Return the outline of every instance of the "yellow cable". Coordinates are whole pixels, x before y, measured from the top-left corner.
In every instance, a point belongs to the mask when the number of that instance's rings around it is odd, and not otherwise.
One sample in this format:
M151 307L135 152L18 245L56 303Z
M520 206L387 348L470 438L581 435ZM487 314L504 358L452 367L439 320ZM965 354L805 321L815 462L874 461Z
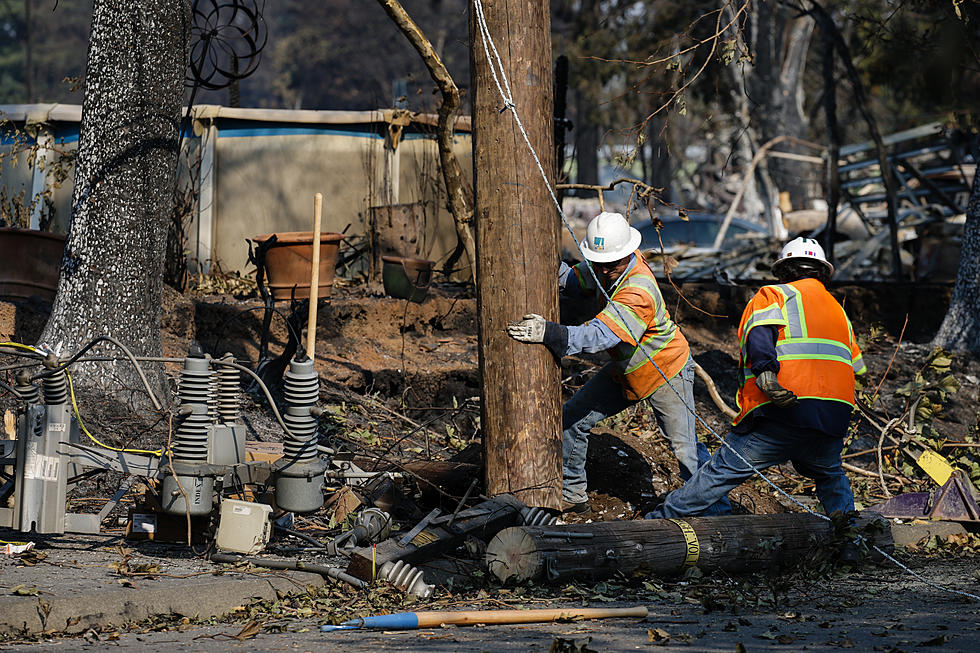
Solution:
M81 418L76 401L72 379L70 375L66 372L71 400L75 415L80 428L90 439L98 445L106 449L119 452L132 453L139 453L159 456L163 456L163 449L155 450L129 449L113 447L105 444L96 439L86 428Z
M0 346L12 347L17 348L23 349L34 352L39 352L35 347L15 342L0 342Z
M153 451L138 449L129 449L113 447L105 444L96 439L87 429L84 424L80 415L76 400L71 376L66 371L66 375L68 382L72 404L77 421L82 431L94 442L98 445L109 450L130 453L141 453L158 456L162 456L163 449ZM34 352L38 351L35 347L15 342L0 342L0 346L6 346L23 349Z

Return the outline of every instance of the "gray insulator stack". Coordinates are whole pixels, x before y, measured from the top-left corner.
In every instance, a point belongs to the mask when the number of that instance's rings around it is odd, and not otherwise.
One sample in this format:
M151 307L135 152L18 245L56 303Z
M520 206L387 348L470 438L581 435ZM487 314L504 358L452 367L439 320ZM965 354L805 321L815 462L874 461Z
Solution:
M395 562L385 562L378 571L378 578L387 581L396 587L410 594L423 598L429 598L434 590L434 585L425 583L422 571L403 561L399 560Z
M187 357L184 361L184 366L179 383L178 394L181 406L174 437L173 452L174 460L182 462L208 462L208 429L210 422L208 406L212 375L207 358Z
M317 457L317 434L318 420L310 413L319 400L319 378L310 359L298 361L293 358L285 375L284 396L287 406L283 419L290 432L284 442L284 458L297 463L311 461Z
M237 423L240 418L239 389L239 371L228 365L219 365L216 372L217 382L217 403L218 423L229 424ZM234 363L235 359L234 354L226 353L221 360Z
M16 376L16 382L15 389L22 400L28 404L40 404L40 388L35 384L30 382L30 376L26 372L22 372Z
M285 375L284 392L286 408L283 414L283 421L289 431L283 444L284 454L275 465L275 503L283 510L304 514L319 509L323 503L323 476L328 464L318 456L317 416L320 412L317 406L319 394L319 378L310 359L297 360L293 358Z
M180 404L173 440L172 462L163 477L161 496L164 511L173 515L206 515L212 510L214 477L207 473L209 442L211 423L208 408L212 375L209 360L202 356L189 356L184 359L184 365L178 387L178 395Z
M69 390L67 374L65 370L61 370L51 376L43 377L42 384L44 399L44 403L48 405L55 405L68 403L69 399Z

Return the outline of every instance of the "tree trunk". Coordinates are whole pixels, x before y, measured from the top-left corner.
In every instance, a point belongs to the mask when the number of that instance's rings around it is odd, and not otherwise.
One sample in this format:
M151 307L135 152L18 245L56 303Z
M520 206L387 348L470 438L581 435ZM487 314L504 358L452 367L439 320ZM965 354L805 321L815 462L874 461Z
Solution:
M72 353L96 336L108 335L117 338L138 355L160 355L162 349L160 331L162 279L167 227L172 203L177 164L179 124L190 13L188 0L175 0L149 4L135 0L95 0L93 11L70 227L61 269L61 277L52 312L39 343L62 348L62 353ZM140 388L129 362L73 365L76 385L99 386L113 394ZM155 383L162 388L162 370L156 371Z
M480 366L483 385L482 424L489 496L510 492L532 507L560 508L561 472L560 375L556 361L544 346L521 344L506 335L505 326L530 311L558 321L557 277L558 225L549 191L514 119L516 111L551 185L554 176L549 3L544 0L497 0L483 3L486 22L510 86L514 108L507 110L493 79L474 11L471 17L474 124L474 169L477 228L479 343Z
M576 114L577 122L574 132L576 171L575 182L581 184L600 184L599 167L599 145L600 127L596 122L598 110L598 100L593 94L579 90L576 94ZM585 197L591 198L595 197L594 191L577 191Z
M948 311L932 343L949 351L966 351L976 353L980 352L980 173L975 173L970 198L968 202L961 248L959 269Z
M769 0L761 0L752 6L746 26L740 34L754 58L751 65L729 65L735 77L736 103L744 117L744 128L751 124L757 131L756 143L761 145L779 136L805 138L808 122L803 103L804 95L803 80L807 53L814 26L809 17L798 17L796 10ZM808 190L798 172L799 164L778 159L761 161L757 169L756 180L776 236L781 238L785 233L775 218L778 191L789 191L793 206L801 209ZM745 198L753 196L750 191Z
M460 104L459 91L448 70L427 38L397 0L378 0L382 7L420 55L432 78L439 88L442 98L438 113L437 135L440 164L450 209L456 228L458 240L466 254L470 267L470 279L475 271L475 243L471 228L473 214L463 178L461 167L453 149L455 126ZM444 269L448 275L458 258L455 252Z
M670 576L694 566L705 571L722 570L732 572L754 571L779 565L791 565L815 554L821 548L834 543L834 525L828 521L808 514L789 513L770 515L752 515L606 522L560 526L527 526L507 528L496 535L487 548L486 557L488 570L502 581L586 579L595 580L609 577L618 572L628 575L640 568L653 575ZM891 530L879 514L867 513L860 517L857 524L871 541L887 552L892 548ZM864 528L869 522L876 521L872 528Z

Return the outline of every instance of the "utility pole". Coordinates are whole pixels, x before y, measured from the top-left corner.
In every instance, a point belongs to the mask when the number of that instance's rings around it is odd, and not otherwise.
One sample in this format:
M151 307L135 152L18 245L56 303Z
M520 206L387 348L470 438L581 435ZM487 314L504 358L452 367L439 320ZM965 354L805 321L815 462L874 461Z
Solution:
M482 0L487 29L497 48L516 108L506 109L487 61L484 39L480 32L475 7L471 6L471 86L473 97L475 216L477 236L477 297L479 321L479 358L483 386L482 423L488 495L512 493L530 506L560 509L561 463L560 372L556 361L544 346L518 343L505 334L506 325L531 311L557 322L558 221L549 192L513 116L515 109L552 185L554 176L552 75L549 1L545 0Z

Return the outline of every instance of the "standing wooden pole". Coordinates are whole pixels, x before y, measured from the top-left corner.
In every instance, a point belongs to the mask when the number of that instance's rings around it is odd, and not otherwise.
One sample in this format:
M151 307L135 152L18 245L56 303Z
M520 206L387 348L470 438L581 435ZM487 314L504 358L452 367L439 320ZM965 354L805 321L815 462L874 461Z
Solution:
M506 324L531 311L555 322L559 318L556 282L558 255L558 223L548 189L513 117L516 110L550 183L554 184L553 113L549 1L545 0L483 0L484 15L511 90L515 107L506 110L489 66L475 11L471 8L474 167L478 271L479 359L483 386L482 419L488 495L511 493L530 506L559 509L561 500L561 437L559 368L546 347L515 342L505 333Z
M315 351L318 291L320 267L322 194L318 192L314 196L314 212L313 233L312 266L307 337L307 345L306 350L308 356L312 361L315 357Z

